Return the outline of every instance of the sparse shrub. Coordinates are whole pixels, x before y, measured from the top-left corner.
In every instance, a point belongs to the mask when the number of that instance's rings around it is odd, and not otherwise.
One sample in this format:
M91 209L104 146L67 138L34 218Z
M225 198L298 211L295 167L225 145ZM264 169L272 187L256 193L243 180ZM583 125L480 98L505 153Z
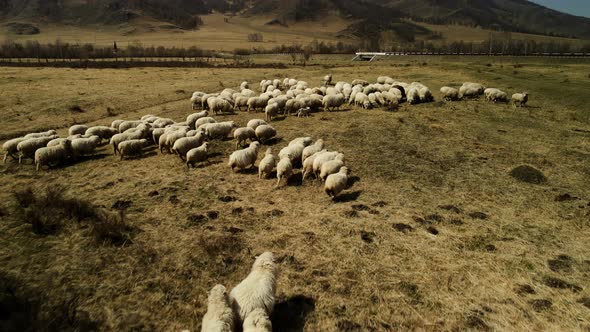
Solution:
M68 197L64 196L65 189L60 186L52 186L37 194L34 189L30 187L12 193L17 203L16 216L21 222L31 224L34 233L41 235L56 234L68 221L79 223L85 221L89 223L93 233L100 242L106 241L117 245L129 242L134 229L125 222L123 211L116 215L95 206L89 202L75 197Z

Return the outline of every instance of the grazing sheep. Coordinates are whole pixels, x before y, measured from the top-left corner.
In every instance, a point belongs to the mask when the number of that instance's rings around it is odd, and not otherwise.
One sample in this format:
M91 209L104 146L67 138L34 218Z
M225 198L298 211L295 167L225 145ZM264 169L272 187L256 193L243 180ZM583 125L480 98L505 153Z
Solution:
M474 83L466 82L460 87L459 92L459 98L462 99L466 97L474 98L478 96L483 94L485 90L484 86L478 83Z
M289 156L290 159L292 164L300 164L302 163L302 159L301 159L303 151L305 147L303 144L299 143L295 144L291 144L281 149L278 155L279 159L282 159L288 156Z
M236 167L238 170L243 169L250 167L253 167L257 159L258 149L259 151L260 143L258 142L252 142L248 148L240 150L234 152L230 155L229 160L228 166L229 166L235 171Z
M310 137L299 137L290 141L288 145L301 144L305 147L306 147L312 144L313 143L313 139Z
M275 128L269 125L265 124L259 126L257 126L255 130L255 132L256 136L261 143L264 143L276 136L277 133Z
M249 83L247 81L243 81L240 85L240 91L242 91L246 89L249 89Z
M325 75L322 80L322 85L327 86L331 84L332 80L332 74L327 74L329 75Z
M83 135L87 131L88 127L89 126L83 125L74 125L70 127L68 131L68 135L70 136L78 134Z
M511 100L515 107L522 107L526 106L526 102L527 104L529 94L526 92L522 93L519 93L513 94Z
M148 137L149 131L147 128L139 129L140 128L132 129L132 130L117 134L112 137L109 144L113 145L113 151L115 155L119 152L119 146L121 142L129 140L138 140L143 138Z
M38 169L44 165L48 165L55 163L59 163L63 162L70 156L71 152L71 143L69 140L65 140L58 145L40 148L35 151L35 155L34 160L36 167L36 171L40 171Z
M212 123L217 123L217 122L214 118L210 117L203 117L196 120L195 124L195 128L199 128L201 126L205 124Z
M238 109L238 110L242 111L243 108L248 106L248 99L251 97L248 97L240 95L235 98L234 105L234 109Z
M266 311L261 308L257 308L248 315L244 321L243 326L243 332L272 332L272 323Z
M275 302L277 267L274 261L274 255L270 252L265 252L256 258L250 273L242 282L232 289L230 296L231 304L234 311L237 315L237 319L240 323L244 321L247 316L256 309L263 309L269 315L272 313Z
M56 135L45 137L28 138L22 141L17 144L17 149L19 156L19 164L21 163L23 158L27 158L34 159L35 151L42 147L46 147L47 143L54 139L59 137Z
M201 105L201 99L204 94L205 96L205 93L198 91L197 91L193 93L190 100L192 109L194 110L199 106Z
M256 135L255 130L249 127L240 127L242 128L238 128L234 131L233 135L236 140L236 149L238 148L244 143L248 140L253 141L257 139Z
M366 104L369 103L369 100L367 95L362 92L357 92L359 93L354 94L354 104L358 106L365 107ZM351 96L352 98L352 95Z
M484 90L485 99L488 101L496 102L501 101L505 102L509 99L506 93L496 88L489 88Z
M47 143L47 147L60 145L61 144L66 141L70 141L77 138L82 138L81 135L73 135L75 136L70 136L67 138L58 138L54 139Z
M203 132L199 132L196 136L186 137L182 137L175 141L172 150L172 152L178 155L180 159L184 161L184 158L189 151L202 145L206 138Z
M344 104L345 100L345 98L343 94L336 94L334 95L328 95L324 97L322 103L324 110L331 110L338 109Z
M324 182L328 175L330 175L338 172L342 166L345 166L344 161L340 159L336 158L336 159L324 162L321 167L320 170L320 177Z
M247 106L247 111L250 112L251 110L255 111L259 109L263 109L267 104L269 99L271 99L267 97L269 96L261 95L258 97L252 97L248 99Z
M323 139L318 139L315 143L304 148L301 158L302 162L310 156L324 149L324 143Z
M252 119L247 123L247 127L251 128L254 130L256 130L258 126L262 125L266 125L269 124L265 121L261 119Z
M434 98L429 88L424 86L422 86L422 87L418 89L419 99L420 97L420 102L426 103L424 102L430 102L434 101Z
M351 82L352 87L353 86L357 85L361 85L363 86L370 85L368 84L370 83L365 80L360 79L356 79Z
M124 121L119 125L118 129L120 133L122 133L129 129L136 128L140 125L144 123L143 121L139 120L136 120L132 121Z
M221 98L217 98L215 97L208 100L209 109L215 113L215 114L222 113L233 113L233 108L231 103L227 100Z
M88 138L81 138L75 139L71 141L71 148L73 156L76 157L86 155L93 153L96 149L101 140L98 136L92 136Z
M322 165L327 162L331 160L340 159L338 160L344 161L344 156L343 154L336 151L331 151L333 152L325 152L320 154L315 157L313 164L313 172L319 176L320 174Z
M30 133L25 135L24 137L27 138L39 138L46 137L50 136L57 135L57 132L54 130L49 130L45 132Z
M407 102L410 104L416 104L420 103L420 101L419 90L415 87L412 86L408 89L407 94Z
M278 103L271 103L273 104L268 104L265 109L266 121L272 121L273 116L274 117L278 114L279 108L279 107Z
M18 144L23 141L27 140L27 138L23 137L19 137L6 141L3 145L3 149L5 152L5 154L3 159L3 163L5 163L7 158L9 155L14 159L16 159L16 155L18 151L17 148Z
M288 180L288 178L292 175L293 171L293 165L291 160L295 158L290 154L287 154L281 157L279 156L280 159L277 165L277 186L279 186L281 181L283 178Z
M347 167L343 165L340 169L338 173L332 174L327 177L325 182L324 189L326 193L331 197L334 198L343 190L347 187L348 181L348 175L349 171Z
M310 107L306 107L302 108L301 107L298 111L297 109L297 117L309 117L310 111Z
M229 298L226 289L223 285L219 284L210 289L208 300L208 306L206 314L203 317L201 332L232 332L234 323L234 315L229 303Z
M205 131L208 137L211 139L219 138L220 139L226 139L231 133L234 128L238 128L234 121L226 121L228 122L212 123L206 126Z
M154 143L158 143L159 142L159 138L166 132L166 129L164 128L154 128L152 132L152 139Z
M302 170L303 175L302 176L302 181L310 174L314 174L313 169L313 164L315 160L316 157L328 151L324 149L324 150L319 151L308 157L303 161Z
M443 100L452 101L458 100L459 98L459 90L456 89L451 87L450 87L445 86L441 88L440 91L443 97Z
M268 177L276 165L276 158L272 153L272 149L268 148L265 154L265 156L261 161L258 166L259 170L259 179L262 179L263 176Z
M205 110L206 111L196 112L198 113L193 113L187 116L186 121L186 122L191 129L196 129L195 122L196 124L196 121L202 118L207 117L209 113ZM158 127L154 125L155 128L159 128Z
M143 153L143 149L149 142L145 139L133 139L131 140L127 140L120 143L118 147L120 154L120 160L123 160L125 156L140 155Z
M103 140L109 140L115 135L119 133L118 129L116 128L109 127L105 126L94 126L89 128L85 131L84 135L89 137L92 136L97 136L101 138L101 142Z
M285 106L285 114L289 114L297 112L300 109L306 107L304 101L296 99L290 99L286 101Z
M208 157L208 151L209 143L205 142L200 146L200 147L189 150L186 155L186 163L188 168L193 167L194 167L195 163L200 162L206 161Z

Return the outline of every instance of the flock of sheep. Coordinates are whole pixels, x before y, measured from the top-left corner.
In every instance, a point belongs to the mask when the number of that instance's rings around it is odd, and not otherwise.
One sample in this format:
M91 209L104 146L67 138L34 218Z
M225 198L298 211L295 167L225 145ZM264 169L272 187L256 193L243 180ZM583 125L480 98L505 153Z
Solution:
M275 303L277 268L272 252L265 252L256 258L249 275L227 294L226 288L219 283L209 291L207 311L202 320L201 332L231 332L242 328L243 332L272 332L271 316Z
M68 131L68 137L59 137L55 130L30 134L7 141L2 145L5 152L4 163L9 155L18 159L20 164L24 158L33 159L37 169L90 155L105 141L109 141L115 155L119 154L121 159L140 154L149 144L157 144L161 153L176 154L189 168L206 161L212 140L234 137L237 150L230 155L228 164L234 170L240 170L255 166L261 146L272 140L277 134L276 129L269 124L278 114L304 116L321 109L325 111L336 110L346 103L368 109L378 107L396 108L402 101L411 104L434 101L433 95L428 87L418 82L406 83L384 76L378 77L377 82L372 84L360 79L332 84L332 75L326 75L319 87L311 87L307 82L289 78L269 80L262 80L259 85L260 95L250 88L248 82L242 82L238 91L229 88L217 93L194 92L191 98L192 109L201 109L188 115L183 122L147 114L138 120L115 120L108 126L73 125ZM348 181L349 168L344 164L344 154L324 149L324 141L320 139L314 142L311 137L300 137L293 140L275 156L268 147L258 167L260 178L267 178L276 169L278 185L293 174L294 169L302 167L303 181L312 174L324 181L324 189L329 196L335 197L345 188ZM460 88L442 87L440 91L444 99L449 101L485 95L486 100L496 102L508 100L506 93L496 88L487 88L477 83L464 83ZM249 112L264 111L267 119L251 119L245 127L240 127L233 121L219 122L209 115L233 112L245 109ZM515 106L524 106L528 100L528 93L513 94L511 100Z

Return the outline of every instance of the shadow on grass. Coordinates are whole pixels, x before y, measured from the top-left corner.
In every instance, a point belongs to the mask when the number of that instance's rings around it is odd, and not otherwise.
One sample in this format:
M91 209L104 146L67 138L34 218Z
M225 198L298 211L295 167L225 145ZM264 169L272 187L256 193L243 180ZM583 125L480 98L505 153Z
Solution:
M312 313L315 309L315 299L302 295L297 295L279 302L275 306L271 318L273 325L273 331L304 331L305 322L308 315Z
M260 142L264 145L267 146L273 146L277 144L282 141L282 138L278 137L273 137L273 138L266 140L264 142Z
M302 173L295 173L297 174L292 174L287 180L287 185L292 186L301 186L303 183L302 177Z
M360 191L356 191L352 192L348 192L343 194L338 195L337 197L333 198L333 201L337 203L342 203L351 202L357 200L360 196L362 192Z

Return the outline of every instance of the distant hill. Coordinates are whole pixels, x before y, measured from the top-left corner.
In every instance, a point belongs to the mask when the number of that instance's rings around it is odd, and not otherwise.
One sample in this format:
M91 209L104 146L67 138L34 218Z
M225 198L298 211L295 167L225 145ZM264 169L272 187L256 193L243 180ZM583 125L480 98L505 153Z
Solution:
M525 0L0 0L0 18L6 23L32 24L32 27L17 25L15 30L24 33L36 33L35 24L61 23L79 26L98 25L113 25L129 22L137 18L148 18L170 23L180 29L198 29L202 22L200 16L215 12L231 13L241 16L269 15L274 17L273 22L288 27L289 23L310 20L320 20L328 14L337 15L350 21L349 27L341 31L342 35L377 40L380 32L389 31L401 40L412 41L419 35L423 39L435 39L436 35L422 25L418 25L410 22L421 22L439 25L462 25L495 30L521 32L575 38L590 39L590 19L562 13Z

